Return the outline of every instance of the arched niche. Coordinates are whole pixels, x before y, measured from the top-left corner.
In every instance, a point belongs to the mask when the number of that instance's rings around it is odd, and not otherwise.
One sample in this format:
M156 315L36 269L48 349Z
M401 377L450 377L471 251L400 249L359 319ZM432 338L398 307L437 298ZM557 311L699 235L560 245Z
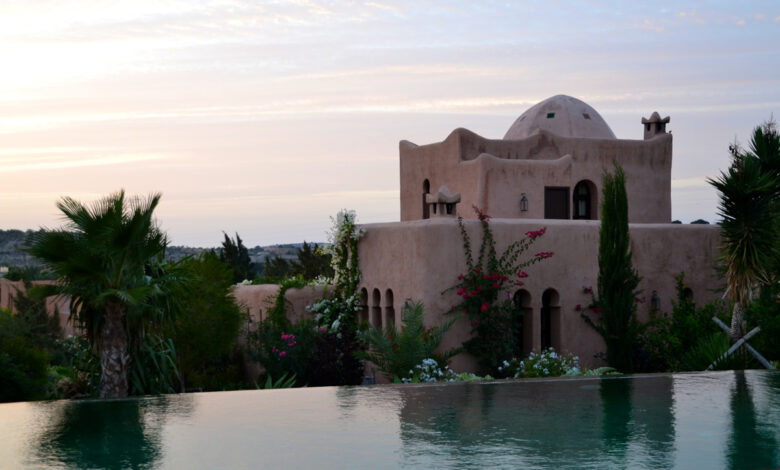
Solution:
M381 294L379 289L374 288L372 292L372 299L370 317L369 321L371 325L377 328L382 328L382 317Z
M517 320L516 338L518 342L516 354L520 353L524 356L528 355L533 350L533 312L531 306L531 295L526 289L520 289L512 296L517 312L522 315Z
M359 323L369 322L369 316L368 295L368 291L365 287L360 290L360 301L361 309L359 315Z
M573 192L572 219L595 220L598 218L597 210L598 206L597 193L597 189L594 183L588 180L580 180L575 186Z
M555 289L549 288L542 293L542 307L540 317L541 347L543 350L552 347L559 351L561 347L560 340L560 326L561 328L560 314L559 295Z
M394 301L393 292L391 289L387 289L385 292L384 302L385 306L384 310L383 327L386 328L394 328L395 324L395 316Z

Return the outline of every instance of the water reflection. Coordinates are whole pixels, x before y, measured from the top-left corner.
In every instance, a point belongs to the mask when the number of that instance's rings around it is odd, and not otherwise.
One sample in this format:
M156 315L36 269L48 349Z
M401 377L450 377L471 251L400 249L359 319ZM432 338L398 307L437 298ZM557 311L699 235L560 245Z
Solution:
M63 402L58 412L48 418L52 421L37 439L38 444L37 457L41 464L59 467L75 468L138 469L155 467L162 456L162 428L167 416L175 414L186 414L190 412L192 401L182 397L176 397L174 403L167 397L106 401L77 401Z
M730 468L774 468L780 465L780 460L777 449L778 445L771 421L767 424L760 418L755 405L753 395L744 371L734 371L734 385L730 396L731 417L732 425L728 440L727 457ZM773 374L767 378L777 381L777 374ZM767 415L761 418L767 419Z

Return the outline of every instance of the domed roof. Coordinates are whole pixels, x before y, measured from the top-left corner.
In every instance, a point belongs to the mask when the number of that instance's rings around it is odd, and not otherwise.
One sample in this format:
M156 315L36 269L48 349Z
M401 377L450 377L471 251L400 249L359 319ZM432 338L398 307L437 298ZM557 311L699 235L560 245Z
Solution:
M504 136L504 140L512 140L523 139L530 136L540 129L565 137L580 137L606 139L615 139L616 137L608 125L595 109L583 101L567 95L555 95L531 107L516 120Z

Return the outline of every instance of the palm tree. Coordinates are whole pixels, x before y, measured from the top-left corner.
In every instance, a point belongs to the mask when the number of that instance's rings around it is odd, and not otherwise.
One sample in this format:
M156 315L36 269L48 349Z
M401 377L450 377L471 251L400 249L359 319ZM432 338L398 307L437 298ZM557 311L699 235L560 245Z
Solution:
M65 227L55 230L42 230L33 236L29 252L43 261L59 278L58 284L52 288L57 294L70 296L71 315L82 328L99 356L102 370L99 393L101 398L125 397L128 393L127 373L132 360L130 344L143 335L145 321L149 314L163 315L164 308L149 308L164 291L159 280L159 265L162 261L167 244L166 236L158 228L152 214L160 199L161 194L154 194L146 198L126 198L123 190L97 201L89 207L67 196L57 203L67 222Z
M780 140L773 120L755 129L750 145L751 151L744 151L736 144L730 146L732 165L717 178L708 180L720 193L719 214L724 219L720 222L722 241L722 261L726 272L727 294L734 303L730 333L734 341L744 335L744 310L760 286L770 283L778 266L780 229Z

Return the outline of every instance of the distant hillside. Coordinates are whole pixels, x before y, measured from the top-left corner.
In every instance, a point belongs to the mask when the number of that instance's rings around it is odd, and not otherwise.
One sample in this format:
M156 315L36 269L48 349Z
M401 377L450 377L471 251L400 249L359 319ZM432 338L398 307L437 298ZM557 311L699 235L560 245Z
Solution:
M15 266L19 267L40 265L36 259L24 252L25 243L28 236L34 232L31 230L25 231L10 229L12 230L0 230L0 266ZM264 263L266 259L277 255L286 259L295 259L302 243L292 243L263 246L256 246L248 249L251 260L255 263ZM169 246L166 251L166 259L177 261L187 256L194 256L211 248L180 246ZM317 243L322 247L326 243Z

